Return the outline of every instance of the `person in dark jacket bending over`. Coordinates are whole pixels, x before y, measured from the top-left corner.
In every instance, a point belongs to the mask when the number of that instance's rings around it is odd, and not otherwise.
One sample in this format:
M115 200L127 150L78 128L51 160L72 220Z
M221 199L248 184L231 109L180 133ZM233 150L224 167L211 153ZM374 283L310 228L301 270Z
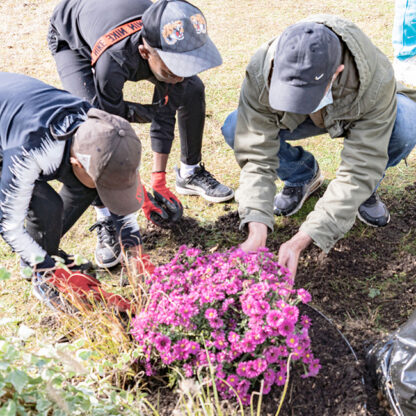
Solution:
M187 2L180 0L160 0L154 3L148 0L119 0L115 2L104 2L100 0L63 0L57 6L52 15L48 39L49 46L54 57L63 87L74 94L88 100L95 106L133 122L144 123L151 122L151 143L154 156L151 183L154 195L145 192L144 212L147 218L160 226L166 220L177 221L182 215L182 204L166 185L165 172L174 134L175 116L177 111L181 146L181 168L176 170L176 189L179 194L200 195L211 202L221 202L234 198L233 190L219 183L200 163L205 111L204 84L195 74L222 64L221 56L207 34L207 23L201 11ZM119 262L120 248L110 212L96 200L98 239L96 254L96 263L101 266L111 267ZM125 101L122 92L125 81L148 80L155 85L152 105L146 105Z
M135 217L137 210L141 208L144 199L143 190L138 172L141 155L141 144L130 124L122 118L92 107L87 101L24 75L0 72L0 234L13 250L20 255L22 266L32 267L35 295L50 306L51 298L56 298L53 291L45 290L45 278L61 279L55 273L59 265L54 256L59 256L72 270L76 267L72 257L59 250L60 238L67 232L98 195L113 213L120 216ZM130 220L120 233L125 233L136 240L135 248L140 247L141 238L136 222ZM58 194L47 182L56 179L64 184ZM94 278L82 279L90 284Z

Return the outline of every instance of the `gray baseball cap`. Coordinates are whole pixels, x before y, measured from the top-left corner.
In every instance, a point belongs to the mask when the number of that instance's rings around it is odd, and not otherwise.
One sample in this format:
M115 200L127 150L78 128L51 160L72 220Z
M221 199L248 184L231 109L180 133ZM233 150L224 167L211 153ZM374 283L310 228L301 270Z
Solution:
M281 35L276 48L273 71L270 85L269 102L271 107L280 111L286 111L301 114L309 114L316 108L323 97L326 89L341 62L342 49L340 41L335 33L324 25L312 22L301 22L288 27Z
M143 203L143 189L138 171L141 157L141 142L128 122L122 118L92 107L87 113L88 117L86 121L81 124L75 134L72 146L74 154L94 181L98 194L105 205L113 213L119 215L126 215L139 210Z
M161 59L173 74L180 77L189 77L211 68L218 66L222 63L221 55L214 44L208 36L206 19L200 10L186 1L182 0L158 0L146 10L142 17L143 26L142 35L150 46L156 49Z

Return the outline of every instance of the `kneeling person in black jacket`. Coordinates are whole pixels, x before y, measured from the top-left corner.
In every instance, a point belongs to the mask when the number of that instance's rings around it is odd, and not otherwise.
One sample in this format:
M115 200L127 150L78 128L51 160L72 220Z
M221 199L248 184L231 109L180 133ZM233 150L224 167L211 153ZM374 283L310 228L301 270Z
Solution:
M143 190L138 172L141 155L141 143L128 122L122 118L94 108L86 101L27 76L0 72L0 234L13 250L20 255L23 265L30 266L38 278L53 275L57 265L53 256L60 255L59 246L61 238L72 226L98 195L115 216L135 216L144 199ZM132 221L132 228L120 230L136 240L131 242L132 250L139 252L141 238L137 223ZM58 194L47 182L55 179L63 183L62 188Z

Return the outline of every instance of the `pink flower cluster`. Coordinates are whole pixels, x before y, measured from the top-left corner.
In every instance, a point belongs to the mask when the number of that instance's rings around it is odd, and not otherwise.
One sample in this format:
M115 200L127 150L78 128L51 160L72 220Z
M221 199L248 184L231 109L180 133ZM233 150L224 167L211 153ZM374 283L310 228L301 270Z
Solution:
M267 394L273 385L284 385L287 377L286 370L289 353L292 360L302 362L306 372L303 377L315 376L320 368L319 360L315 359L311 351L308 330L312 322L306 315L300 316L296 304L309 302L311 297L305 289L293 289L293 281L286 270L274 261L274 256L266 248L254 253L247 253L235 248L223 253L216 253L203 256L198 249L182 247L170 263L156 268L148 283L148 307L134 318L132 333L143 349L147 374L151 375L161 366L173 365L182 368L187 377L193 377L199 367L211 364L215 370L216 384L222 398L231 398L237 393L244 404L249 403L251 393L260 380L264 380L263 394Z

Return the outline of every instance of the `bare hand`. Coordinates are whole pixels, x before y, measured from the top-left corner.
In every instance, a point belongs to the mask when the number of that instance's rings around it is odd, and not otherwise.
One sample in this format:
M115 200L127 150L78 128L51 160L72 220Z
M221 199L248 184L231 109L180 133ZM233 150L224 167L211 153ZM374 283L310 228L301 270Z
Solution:
M291 238L291 239L281 245L279 251L278 259L278 263L283 267L287 268L290 272L293 279L295 279L296 274L298 265L299 258L301 253L312 241L311 237L307 234L301 231L300 231Z
M249 234L248 238L239 247L245 252L257 251L261 247L265 247L267 238L267 226L262 223L252 222L248 224Z

